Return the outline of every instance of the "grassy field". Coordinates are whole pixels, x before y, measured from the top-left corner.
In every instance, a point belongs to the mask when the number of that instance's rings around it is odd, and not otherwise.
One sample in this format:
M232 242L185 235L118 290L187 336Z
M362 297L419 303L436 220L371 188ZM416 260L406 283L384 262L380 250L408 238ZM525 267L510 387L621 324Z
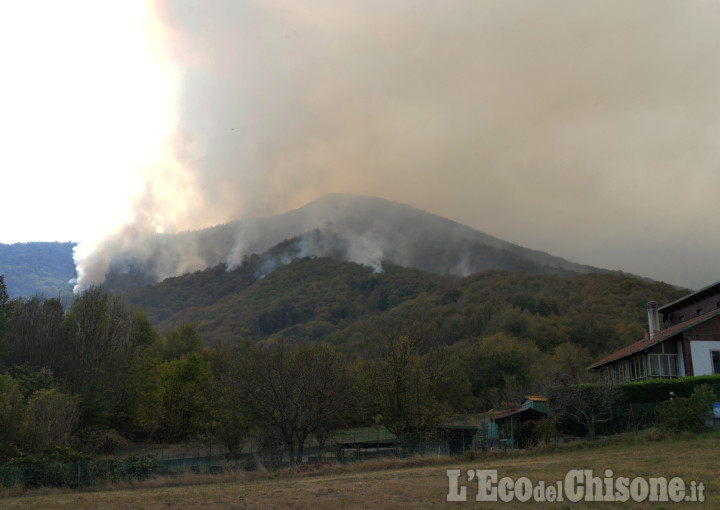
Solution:
M133 509L244 508L322 508L382 508L406 510L410 508L476 508L481 504L474 502L478 484L466 482L465 473L468 469L497 469L499 477L527 477L535 483L542 480L549 484L563 479L570 469L591 469L602 478L606 469L612 469L615 477L675 477L704 483L705 503L665 502L622 503L570 502L540 503L482 503L482 508L641 508L645 509L720 508L720 434L716 433L672 439L661 439L649 433L617 439L575 444L547 451L515 452L511 454L490 454L471 460L467 458L432 458L369 462L352 465L328 465L313 471L299 470L274 473L241 473L216 477L198 476L176 479L157 479L131 485L107 487L84 492L43 490L25 492L6 491L0 499L0 508L129 508ZM467 502L446 502L448 487L447 469L459 468L464 475L460 480L467 488Z

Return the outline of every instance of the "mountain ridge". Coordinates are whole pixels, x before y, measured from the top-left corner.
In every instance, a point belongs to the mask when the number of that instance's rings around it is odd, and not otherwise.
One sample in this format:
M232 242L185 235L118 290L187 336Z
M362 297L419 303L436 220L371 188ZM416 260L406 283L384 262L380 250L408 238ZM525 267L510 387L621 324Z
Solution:
M125 244L115 252L109 271L110 276L132 273L143 284L224 264L231 270L241 265L249 256L278 250L277 246L285 242L287 250L276 255L275 266L285 263L295 257L316 256L325 257L332 256L372 267L379 272L384 262L442 274L465 276L476 272L495 269L545 274L624 273L572 262L566 259L499 239L463 224L411 206L376 197L342 194L330 194L315 200L302 207L276 215L238 220L209 228L172 234L149 234L134 244Z
M253 255L260 255L263 261L255 276L260 277L295 258L312 257L332 257L372 267L375 272L382 271L384 263L412 267L435 273L463 276L486 270L502 270L564 275L594 273L624 273L576 263L560 257L505 241L453 220L404 204L377 197L335 193L319 198L301 207L276 215L242 219L198 230L175 233L146 233L131 239L111 239L99 245L95 256L110 260L102 278L97 274L87 284L105 284L109 289L121 291L162 281L167 278L204 270L222 264L229 270L239 267ZM0 273L5 272L12 296L68 293L68 280L76 276L72 258L74 243L56 243L65 250L54 255L59 260L48 260L19 265L9 263L2 257L20 245L0 245ZM78 263L80 278L85 262L82 258ZM40 249L48 243L29 244ZM36 260L31 253L27 260Z

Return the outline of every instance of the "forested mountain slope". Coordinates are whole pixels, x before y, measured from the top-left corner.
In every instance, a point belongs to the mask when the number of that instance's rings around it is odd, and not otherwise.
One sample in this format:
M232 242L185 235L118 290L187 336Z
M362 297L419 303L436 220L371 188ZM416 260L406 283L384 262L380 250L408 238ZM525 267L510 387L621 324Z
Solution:
M670 302L685 293L663 283L652 283L628 276L601 274L566 276L488 271L462 278L386 264L384 273L374 273L370 267L328 258L300 257L260 278L254 277L262 263L261 257L252 257L236 270L228 272L221 266L125 292L125 299L144 308L152 322L163 332L187 322L194 323L207 344L221 343L232 344L243 340L258 341L275 337L299 340L329 340L350 353L369 348L390 331L410 333L417 341L449 344L499 333L532 342L545 352L551 352L558 345L568 342L586 349L593 357L643 337L646 301Z
M463 276L492 269L544 274L569 274L611 271L575 263L546 253L512 244L451 220L402 204L374 197L334 194L320 198L298 209L274 216L244 219L202 230L172 234L150 234L105 250L112 260L107 280L110 289L126 289L222 264L233 270L254 254L273 253L274 258L266 260L266 266L258 269L263 274L296 258L310 257L328 257L367 265L377 272L386 264L412 267L436 273Z

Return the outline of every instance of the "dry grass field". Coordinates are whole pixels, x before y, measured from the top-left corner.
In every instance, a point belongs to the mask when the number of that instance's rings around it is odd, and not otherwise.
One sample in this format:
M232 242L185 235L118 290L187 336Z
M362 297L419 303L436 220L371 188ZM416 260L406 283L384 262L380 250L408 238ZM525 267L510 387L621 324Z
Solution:
M406 510L412 508L516 508L641 508L645 509L720 508L720 437L718 433L669 439L646 433L636 436L574 444L568 447L508 454L490 454L471 460L467 458L432 458L369 462L347 466L329 465L314 471L299 470L274 473L240 473L214 477L197 476L175 479L157 479L131 485L103 487L88 491L62 491L47 489L21 493L17 490L5 491L0 499L1 508L64 509L111 508L123 509L256 508L262 509L307 508L333 509L342 508L381 508ZM466 481L465 471L475 469L498 469L498 477L527 477L535 483L542 480L550 484L563 479L570 469L592 469L595 475L602 477L606 469L612 469L615 477L680 477L687 481L703 482L705 489L705 503L646 502L608 503L587 502L523 503L519 502L475 503L477 485ZM467 488L467 502L446 502L448 487L447 469L459 468L464 475L460 480Z

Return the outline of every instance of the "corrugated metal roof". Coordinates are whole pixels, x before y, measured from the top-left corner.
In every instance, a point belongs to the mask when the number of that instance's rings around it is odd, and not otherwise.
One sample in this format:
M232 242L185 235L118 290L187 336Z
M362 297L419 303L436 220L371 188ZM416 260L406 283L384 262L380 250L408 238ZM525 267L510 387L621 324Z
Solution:
M590 366L587 370L591 370L610 362L618 360L648 348L688 329L698 325L714 317L720 315L720 309L716 309L672 326L664 330L654 337L641 340L615 352Z

